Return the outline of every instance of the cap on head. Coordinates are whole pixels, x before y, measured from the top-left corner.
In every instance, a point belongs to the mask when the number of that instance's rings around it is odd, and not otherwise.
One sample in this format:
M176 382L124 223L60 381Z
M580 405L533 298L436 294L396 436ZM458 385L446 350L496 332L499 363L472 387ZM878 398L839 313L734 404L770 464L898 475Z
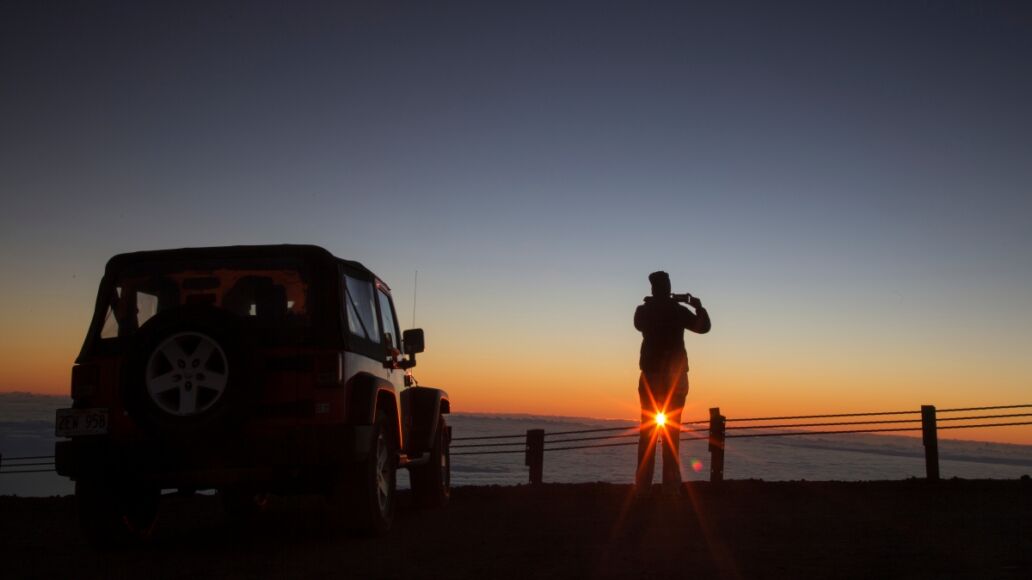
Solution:
M652 295L658 297L665 297L670 295L671 291L671 284L669 276L665 271L657 271L649 274L649 279L652 289Z

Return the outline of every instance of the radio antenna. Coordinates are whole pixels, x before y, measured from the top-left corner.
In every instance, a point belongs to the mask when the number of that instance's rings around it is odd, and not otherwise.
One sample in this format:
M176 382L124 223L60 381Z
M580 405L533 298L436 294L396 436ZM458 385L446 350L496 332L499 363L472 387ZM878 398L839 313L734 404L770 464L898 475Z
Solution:
M414 278L413 301L413 306L412 317L413 321L412 324L412 328L416 328L416 311L418 287L418 270L416 270Z

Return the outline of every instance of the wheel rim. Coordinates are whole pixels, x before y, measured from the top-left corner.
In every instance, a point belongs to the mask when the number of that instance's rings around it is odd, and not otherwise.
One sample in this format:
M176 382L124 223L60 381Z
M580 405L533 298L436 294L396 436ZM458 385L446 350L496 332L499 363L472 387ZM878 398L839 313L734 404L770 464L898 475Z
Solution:
M173 335L161 342L149 356L145 375L147 392L156 406L166 413L177 416L191 416L203 413L211 408L223 397L228 381L229 373L227 356L216 340L207 335L196 332L182 332Z
M387 514L389 510L392 478L392 472L390 458L389 449L386 439L381 432L377 438L376 455L376 482L377 502L381 514Z
M446 494L450 486L450 455L447 448L443 446L446 444L442 440L442 450L440 456L440 465L442 486Z

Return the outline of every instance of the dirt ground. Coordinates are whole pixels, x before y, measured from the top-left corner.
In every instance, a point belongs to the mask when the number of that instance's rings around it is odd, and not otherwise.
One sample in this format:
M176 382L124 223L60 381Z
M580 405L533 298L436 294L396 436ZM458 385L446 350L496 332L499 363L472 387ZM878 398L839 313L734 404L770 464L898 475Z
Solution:
M631 501L628 485L594 484L456 488L451 505L444 510L421 511L408 507L404 496L394 531L381 538L355 538L325 520L318 498L286 498L273 501L268 512L245 531L225 526L218 499L206 496L165 498L151 543L134 549L97 552L82 539L75 524L73 498L0 498L0 576L7 578L394 578L806 578L1032 578L1032 481L944 481L934 485L916 481L841 483L730 481L718 488L706 483L691 484L687 497Z

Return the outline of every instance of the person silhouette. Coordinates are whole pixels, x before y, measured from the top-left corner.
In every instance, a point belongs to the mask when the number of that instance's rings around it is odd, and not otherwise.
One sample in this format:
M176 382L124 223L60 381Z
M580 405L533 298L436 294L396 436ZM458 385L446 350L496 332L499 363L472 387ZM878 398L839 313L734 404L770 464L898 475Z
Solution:
M635 310L634 327L643 334L639 361L640 373L638 390L641 407L641 418L635 486L637 494L645 494L651 489L655 459L655 447L662 438L663 469L662 476L664 492L675 494L681 491L681 476L678 450L681 414L689 388L687 373L688 365L684 341L684 329L701 334L707 333L711 328L710 316L699 299L689 294L672 295L669 275L663 271L650 273L651 295ZM679 303L688 302L694 312Z

